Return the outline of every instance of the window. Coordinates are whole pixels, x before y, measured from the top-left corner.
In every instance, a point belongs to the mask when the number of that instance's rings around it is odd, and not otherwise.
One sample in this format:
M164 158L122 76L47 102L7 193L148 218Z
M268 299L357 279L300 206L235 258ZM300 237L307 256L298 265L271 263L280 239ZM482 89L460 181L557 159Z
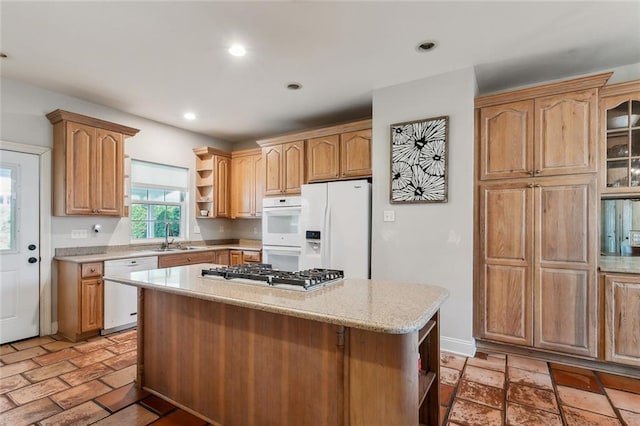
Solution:
M6 165L4 164L0 166L0 251L6 252L15 250L16 226L16 207L15 203L16 191L15 187L16 183L16 167L12 165Z
M131 239L136 241L165 238L166 233L169 229L169 236L180 238L186 238L186 216L188 173L188 169L181 168L154 163L132 160L131 167Z

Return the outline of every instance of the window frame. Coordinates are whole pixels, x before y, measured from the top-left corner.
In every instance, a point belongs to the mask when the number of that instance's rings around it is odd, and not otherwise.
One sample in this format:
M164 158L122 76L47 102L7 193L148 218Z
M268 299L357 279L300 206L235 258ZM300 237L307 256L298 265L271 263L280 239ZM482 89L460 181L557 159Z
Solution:
M149 206L176 206L180 208L180 214L179 227L181 235L169 237L177 242L188 240L189 236L188 221L190 204L189 199L190 192L188 187L159 185L150 183L134 182L133 176L129 183L129 207L130 211L129 220L130 224L129 237L131 244L140 244L155 243L164 241L166 237L134 238L133 234L134 228L134 224L141 221L133 221L133 210L135 204ZM178 191L182 193L182 201L148 200L134 200L133 197L134 188L139 188L147 190ZM161 167L171 167L185 170L187 181L189 183L189 169L187 168L142 160L132 159L132 162L138 162L157 165ZM153 235L153 226L154 221L149 218L152 213L152 209L147 208L147 235Z

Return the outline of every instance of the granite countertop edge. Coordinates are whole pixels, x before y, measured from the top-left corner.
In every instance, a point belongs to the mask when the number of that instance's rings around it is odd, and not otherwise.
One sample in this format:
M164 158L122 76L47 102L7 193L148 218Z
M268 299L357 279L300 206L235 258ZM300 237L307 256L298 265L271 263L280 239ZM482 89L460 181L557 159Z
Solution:
M181 288L154 284L130 279L120 276L116 277L105 277L106 280L134 286L141 288L160 291L208 301L221 303L300 318L324 322L342 326L390 334L406 334L420 330L434 315L449 296L448 290L435 286L424 286L438 290L435 295L423 309L420 314L410 319L403 319L399 316L391 318L382 316L375 318L359 318L308 310L258 301L246 300L240 297L217 295ZM251 292L252 286L248 285L246 292ZM291 290L278 290L287 292Z
M617 273L640 274L640 257L636 256L600 256L599 263L599 271L605 273Z

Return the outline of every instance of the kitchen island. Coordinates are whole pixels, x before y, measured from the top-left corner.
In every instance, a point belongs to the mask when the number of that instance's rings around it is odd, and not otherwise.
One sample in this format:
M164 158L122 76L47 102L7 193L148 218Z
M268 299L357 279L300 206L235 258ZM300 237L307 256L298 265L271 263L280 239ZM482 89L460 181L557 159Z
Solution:
M438 424L439 308L449 294L443 288L433 286L372 280L345 279L325 287L303 292L268 287L201 276L202 269L216 265L202 264L135 272L106 280L139 287L138 336L138 370L137 385L215 424L228 425L399 425Z

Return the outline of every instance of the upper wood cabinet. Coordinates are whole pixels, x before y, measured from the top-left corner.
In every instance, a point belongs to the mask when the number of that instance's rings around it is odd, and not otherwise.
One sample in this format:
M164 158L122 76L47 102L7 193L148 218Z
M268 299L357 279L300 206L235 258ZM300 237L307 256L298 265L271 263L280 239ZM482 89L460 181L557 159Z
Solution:
M301 190L301 186L304 182L304 141L295 141L286 143L269 146L262 148L262 156L264 163L264 195L300 194Z
M608 194L632 194L637 195L640 191L640 80L606 86L600 91L600 135L602 140L600 153L602 158L601 177L601 192Z
M56 110L46 115L54 127L53 154L53 216L74 215L89 215L122 216L124 201L124 141L126 137L136 135L139 130L117 124L62 110Z
M636 275L616 274L605 274L605 360L636 366L640 366L640 276Z
M366 129L315 138L307 139L307 172L308 182L318 182L371 176L371 129Z
M262 156L264 164L264 196L290 194L299 194L303 183L318 182L371 176L371 120L367 119L328 127L298 132L257 141L262 148Z
M205 218L230 217L231 213L230 198L230 177L231 161L230 154L212 147L201 147L192 149L196 156L196 169L195 204L196 209L195 214L196 218Z
M476 98L478 125L479 180L592 173L596 171L596 142L597 138L598 90L605 84L611 73L597 75L500 94Z
M233 152L231 164L232 175L231 182L231 218L256 218L261 217L262 211L262 200L264 192L264 187L263 180L264 176L262 154L261 149L253 149Z

